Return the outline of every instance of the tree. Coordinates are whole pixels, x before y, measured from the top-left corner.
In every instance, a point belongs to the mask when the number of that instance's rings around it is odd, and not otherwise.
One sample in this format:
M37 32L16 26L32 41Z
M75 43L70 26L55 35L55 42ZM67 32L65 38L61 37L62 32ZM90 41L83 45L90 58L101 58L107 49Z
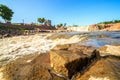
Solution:
M64 24L60 23L59 26L62 27L63 25Z
M4 22L11 21L12 17L14 13L11 9L6 6L7 5L0 4L0 16L6 21Z
M116 23L120 23L120 20L114 20L110 21L106 21L98 23L99 24L107 24Z
M120 23L120 20L114 20L114 23Z
M45 18L38 18L37 22L38 20L38 22L43 24L45 22Z

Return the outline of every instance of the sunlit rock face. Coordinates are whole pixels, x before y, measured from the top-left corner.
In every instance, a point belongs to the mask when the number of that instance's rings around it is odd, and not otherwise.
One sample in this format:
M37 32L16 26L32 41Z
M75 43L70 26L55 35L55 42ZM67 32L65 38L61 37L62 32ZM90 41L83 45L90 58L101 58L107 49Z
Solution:
M82 74L86 68L90 65L100 57L99 54L100 53L96 51L94 47L86 46L75 44L67 44L63 45L58 45L51 50L50 53L50 58L51 66L56 72L68 77L70 80L76 73L80 72L80 74Z
M91 31L120 31L120 23L112 23L110 24L98 24L90 25L88 30Z
M117 24L113 24L109 27L102 30L106 31L120 31L120 23L115 23Z

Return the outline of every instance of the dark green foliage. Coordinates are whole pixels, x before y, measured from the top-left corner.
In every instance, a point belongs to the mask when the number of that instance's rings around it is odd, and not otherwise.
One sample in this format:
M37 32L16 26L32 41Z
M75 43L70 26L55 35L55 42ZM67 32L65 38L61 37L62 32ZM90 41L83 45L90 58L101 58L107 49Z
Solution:
M98 23L99 24L107 24L116 23L120 23L120 20L115 20L111 21L107 21Z
M63 25L64 24L60 23L59 26L62 27Z
M120 20L114 20L115 23L119 23L120 21Z
M39 18L36 20L40 23L44 23L45 22L45 18Z
M0 16L6 21L4 22L11 21L12 17L14 13L11 9L6 6L7 5L0 4Z

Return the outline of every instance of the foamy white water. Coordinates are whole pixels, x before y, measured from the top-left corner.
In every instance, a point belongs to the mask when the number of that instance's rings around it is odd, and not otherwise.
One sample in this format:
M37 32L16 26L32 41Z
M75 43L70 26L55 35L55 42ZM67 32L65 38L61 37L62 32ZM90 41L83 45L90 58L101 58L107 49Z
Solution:
M45 38L51 34L44 34L46 35L40 34L35 34L37 35L23 36L19 36L10 38L0 39L0 63L4 61L6 63L7 63L16 59L22 56L32 54L39 54L49 52L50 50L51 49L57 45L59 44L63 44L74 43L78 42L82 39L78 39L80 38L76 36L76 37L74 36L69 39L63 39L49 40Z

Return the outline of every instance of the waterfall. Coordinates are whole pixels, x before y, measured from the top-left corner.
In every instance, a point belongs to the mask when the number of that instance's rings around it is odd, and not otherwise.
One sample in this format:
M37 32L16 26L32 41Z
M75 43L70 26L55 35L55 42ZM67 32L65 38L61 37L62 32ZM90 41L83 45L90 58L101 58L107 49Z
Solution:
M67 30L78 31L89 31L88 28L89 30L89 26L82 26L78 27L68 27Z

